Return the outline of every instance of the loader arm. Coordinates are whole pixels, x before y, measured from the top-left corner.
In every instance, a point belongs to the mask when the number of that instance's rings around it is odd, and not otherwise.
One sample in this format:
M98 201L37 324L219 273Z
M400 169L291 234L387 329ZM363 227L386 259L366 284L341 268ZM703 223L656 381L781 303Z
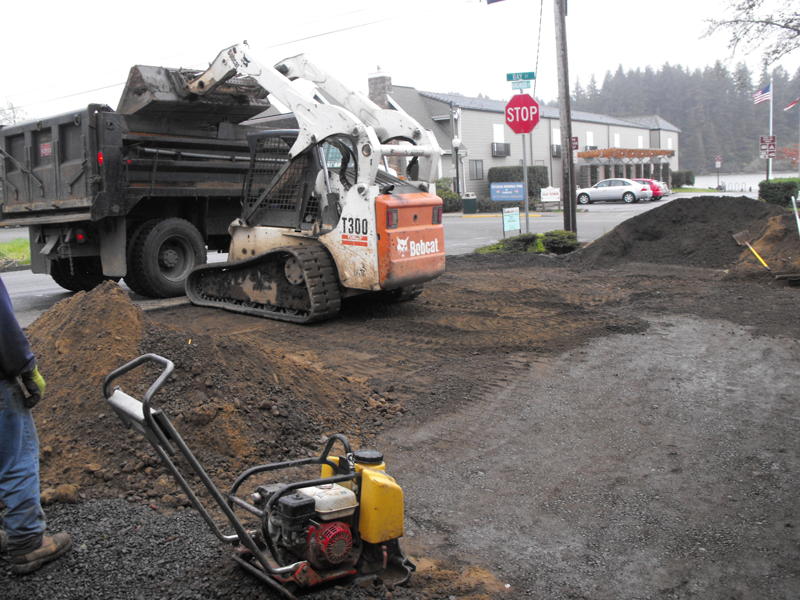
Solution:
M188 83L187 88L190 92L199 95L207 94L235 75L249 76L268 92L291 110L300 125L297 139L290 150L290 156L294 158L306 149L331 136L342 135L350 137L355 144L357 165L357 183L366 186L374 183L380 161L379 153L380 142L373 129L367 126L347 109L320 101L299 90L291 80L274 68L260 63L252 57L247 44L237 44L221 51L206 71Z
M382 145L394 140L406 140L415 145L416 149L407 153L398 152L396 147L389 149L381 147L382 155L419 156L419 180L433 184L438 177L440 160L442 152L434 135L404 111L400 109L383 109L362 94L348 88L340 81L310 61L303 54L287 58L275 65L275 69L291 80L304 79L313 83L329 98L349 111L364 123L374 129Z

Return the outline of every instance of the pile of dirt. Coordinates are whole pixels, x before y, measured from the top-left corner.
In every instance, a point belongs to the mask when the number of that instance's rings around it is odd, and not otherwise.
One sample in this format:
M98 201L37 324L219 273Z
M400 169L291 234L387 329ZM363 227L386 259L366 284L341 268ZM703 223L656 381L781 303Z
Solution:
M565 260L568 265L586 268L606 268L629 262L658 263L710 268L727 268L740 258L741 250L731 235L745 229L761 231L766 225L767 218L784 214L783 208L744 197L694 197L677 199L625 221L608 233L579 251L571 254Z
M108 282L87 293L80 293L55 305L27 330L48 385L47 398L35 409L42 450L41 475L45 498L66 501L82 498L126 497L165 506L186 504L186 498L174 495L176 484L166 476L149 444L137 432L126 431L101 396L102 380L109 372L145 352L160 354L175 362L176 370L155 397L153 403L163 409L212 477L226 487L241 470L256 464L318 453L327 434L344 431L356 447L366 444L387 420L404 409L371 390L362 379L340 376L310 361L301 353L285 353L278 347L268 347L246 335L212 337L161 324L149 323L116 284ZM145 367L119 379L121 388L138 399L157 376L156 368Z
M771 217L765 223L761 223L749 230L751 244L766 261L774 273L800 273L800 237L794 216L785 214ZM731 271L732 276L747 276L764 274L764 269L749 249L745 248L741 253Z

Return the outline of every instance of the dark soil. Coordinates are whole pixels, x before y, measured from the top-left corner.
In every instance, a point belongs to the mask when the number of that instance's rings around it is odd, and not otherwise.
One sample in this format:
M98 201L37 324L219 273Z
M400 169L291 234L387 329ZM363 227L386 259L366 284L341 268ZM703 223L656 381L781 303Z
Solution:
M675 598L789 598L797 590L800 460L791 427L799 415L790 397L800 335L796 290L759 271L733 278L750 261L729 235L746 228L781 256L797 256L789 225L770 206L744 199L679 200L634 218L567 260L522 254L448 258L448 271L413 302L392 305L365 298L347 301L340 318L313 326L300 326L185 305L142 315L111 283L56 305L28 330L49 384L48 398L35 410L43 446L42 477L45 487L76 486L61 498L80 502L48 506L51 529L68 529L76 535L77 551L33 576L17 579L0 570L5 599L273 597L237 569L167 478L143 438L124 431L100 397L103 375L142 352L157 352L176 362L176 373L156 399L222 487L246 466L318 452L323 435L341 430L359 445L379 446L407 495L407 535L403 542L420 568L407 590L333 588L310 595L315 598ZM144 372L121 382L125 390L139 395L155 372Z
M749 229L755 234L759 234L769 217L784 214L782 207L742 197L697 197L677 199L625 221L604 236L567 258L568 264L585 268L611 267L621 262L641 262L675 264L696 267L725 268L733 264L739 257L741 248L731 239L733 234Z

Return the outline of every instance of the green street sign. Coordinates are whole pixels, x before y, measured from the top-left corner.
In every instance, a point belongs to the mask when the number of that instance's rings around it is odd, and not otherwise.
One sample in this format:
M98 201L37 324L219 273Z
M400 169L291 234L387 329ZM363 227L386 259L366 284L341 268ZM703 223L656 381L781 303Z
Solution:
M536 72L519 72L517 73L507 73L506 77L507 81L536 80Z

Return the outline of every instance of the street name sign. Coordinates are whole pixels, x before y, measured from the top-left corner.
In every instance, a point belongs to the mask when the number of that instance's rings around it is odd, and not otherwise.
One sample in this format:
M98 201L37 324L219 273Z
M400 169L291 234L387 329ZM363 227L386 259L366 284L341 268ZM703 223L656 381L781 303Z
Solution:
M505 122L515 133L520 134L530 133L534 127L538 124L540 117L539 105L532 97L527 94L519 94L513 96L506 105L505 110Z
M517 81L524 80L528 81L536 79L536 72L518 72L516 73L507 73L506 77L507 81Z
M532 86L531 85L530 81L519 80L517 81L512 81L512 89L519 90L524 89L528 89Z

